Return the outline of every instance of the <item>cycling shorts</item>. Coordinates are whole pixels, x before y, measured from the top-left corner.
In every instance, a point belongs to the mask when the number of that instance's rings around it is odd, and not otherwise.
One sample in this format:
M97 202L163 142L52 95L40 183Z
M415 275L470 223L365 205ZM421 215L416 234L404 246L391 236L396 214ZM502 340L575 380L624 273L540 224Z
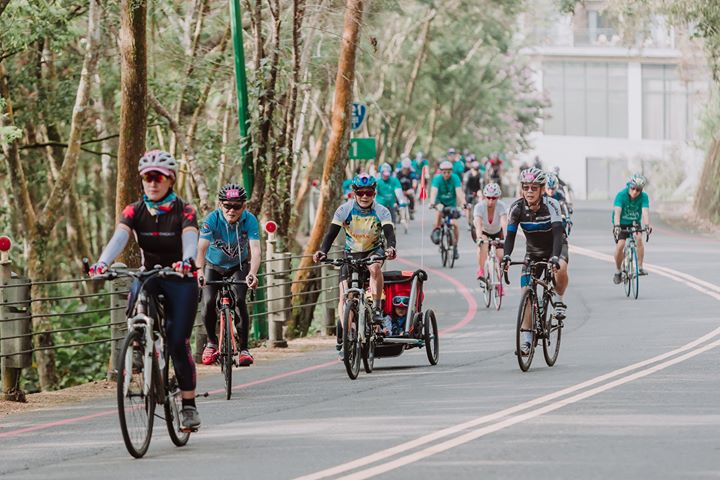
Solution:
M523 288L530 284L530 272L527 266L523 266L520 282L520 286ZM535 261L547 261L553 252L548 252L547 255L526 255L525 262L532 260ZM563 242L561 253L559 258L569 264L569 247L567 242ZM536 278L541 278L546 268L544 267L536 267L535 272Z
M616 243L621 240L627 240L630 236L630 232L626 231L621 231L618 236ZM634 226L631 224L620 224L619 226L623 229L628 229Z

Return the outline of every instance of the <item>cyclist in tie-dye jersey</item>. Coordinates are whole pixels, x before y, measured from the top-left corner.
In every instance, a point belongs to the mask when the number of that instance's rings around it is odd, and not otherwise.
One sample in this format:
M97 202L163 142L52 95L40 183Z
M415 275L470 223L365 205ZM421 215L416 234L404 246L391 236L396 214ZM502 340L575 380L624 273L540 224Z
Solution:
M388 259L394 259L396 255L396 240L390 212L387 208L375 202L376 188L377 183L375 178L363 172L354 178L352 184L354 198L341 205L336 211L329 229L324 238L320 248L312 257L316 263L325 258L341 228L346 230L345 250L346 255L360 258L364 258L374 254L380 254L384 252ZM374 302L375 318L382 322L382 309L381 296L383 288L382 262L367 266L370 274L370 287ZM342 267L340 274L340 300L338 312L344 312L344 293L349 275L348 268ZM338 351L342 341L342 331L338 321Z

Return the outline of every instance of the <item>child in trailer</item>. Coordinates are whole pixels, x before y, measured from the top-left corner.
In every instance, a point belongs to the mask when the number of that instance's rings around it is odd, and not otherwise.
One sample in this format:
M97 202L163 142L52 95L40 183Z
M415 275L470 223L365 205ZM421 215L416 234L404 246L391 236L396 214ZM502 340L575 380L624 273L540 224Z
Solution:
M409 296L394 296L392 302L393 308L391 314L385 316L383 320L383 333L386 335L402 335L404 332L409 304Z

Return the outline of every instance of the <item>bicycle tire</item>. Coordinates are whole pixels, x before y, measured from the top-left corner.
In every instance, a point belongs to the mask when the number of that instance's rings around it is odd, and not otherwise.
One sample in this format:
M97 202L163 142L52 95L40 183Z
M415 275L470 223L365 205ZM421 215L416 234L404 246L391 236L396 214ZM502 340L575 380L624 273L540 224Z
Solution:
M548 312L551 305L551 297L547 294L544 299L543 315L544 335L542 342L543 348L543 353L546 364L550 367L554 366L558 357L560 348L562 325L561 321L557 320L553 313L548 319Z
M232 395L232 375L234 358L233 360L233 338L232 327L234 319L231 311L224 307L221 312L221 325L223 325L223 329L221 333L223 336L223 345L221 353L221 363L223 366L224 380L226 396L226 400L230 400Z
M180 412L182 408L182 397L174 370L174 366L171 366L171 359L166 351L165 355L164 382L165 394L164 411L166 424L170 438L174 445L181 447L187 444L191 432L181 432L181 417Z
M448 256L447 237L448 232L444 225L441 232L440 247L442 266L445 267L447 266Z
M516 330L516 354L520 368L524 373L529 370L534 354L537 341L535 328L537 319L535 313L535 295L531 288L533 287L528 287L522 295L518 315ZM530 349L527 355L522 355L521 350L522 334L523 330L521 328L525 314L526 308L530 308L531 322L531 327L532 339L530 343Z
M503 288L502 283L502 273L499 261L493 261L492 263L494 267L495 277L493 281L493 288L492 292L493 300L496 310L499 311L501 307L502 303L502 299L501 290Z
M491 292L492 285L492 281L489 269L488 270L489 260L484 263L485 273L484 279L480 281L483 292L483 298L486 308L490 307L492 300L492 290Z
M455 251L456 247L455 243L454 234L452 230L449 230L448 233L450 239L449 246L448 254L448 258L450 262L449 268L451 269L454 268L455 260Z
M633 272L631 279L630 287L632 296L637 300L639 293L639 268L638 261L637 252L636 248L632 248L631 255L631 268Z
M376 341L374 331L374 327L368 322L366 322L366 341L362 348L363 352L362 357L364 369L367 374L372 373L374 367L375 353ZM372 318L372 312L366 309L366 317Z
M436 318L433 310L431 308L425 312L423 322L423 335L426 353L430 365L436 365L439 360L439 335Z
M359 337L357 333L358 303L357 299L351 299L346 302L345 307L345 311L343 315L343 362L346 368L347 373L350 379L355 380L358 376L360 368L360 358L361 354L359 347ZM351 328L353 321L356 325Z
M625 251L622 266L623 270L622 274L623 276L623 285L626 296L629 297L631 292L631 288L630 281L631 283L630 268L630 261L628 252L631 250L628 246Z
M143 369L135 373L133 366L133 352L139 349L144 353L145 349L145 340L142 330L131 330L126 336L118 357L117 394L117 401L120 425L123 438L126 448L131 455L136 458L142 458L148 450L152 435L156 402L154 386L154 375L150 371L150 386L148 394L144 393L145 372L143 364ZM126 372L129 366L130 370L129 376Z

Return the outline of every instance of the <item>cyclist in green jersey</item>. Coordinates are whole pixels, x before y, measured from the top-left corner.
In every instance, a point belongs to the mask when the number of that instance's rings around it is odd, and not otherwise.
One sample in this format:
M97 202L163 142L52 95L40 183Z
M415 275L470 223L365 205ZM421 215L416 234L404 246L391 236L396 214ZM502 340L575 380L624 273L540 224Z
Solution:
M392 167L386 163L380 167L380 176L377 180L377 189L376 202L388 209L391 213L393 225L397 223L397 210L396 206L399 204L406 205L408 201L403 192L401 183L396 177L392 176Z
M614 201L613 222L615 237L617 238L614 257L616 265L616 271L613 278L614 283L618 284L622 282L621 266L623 258L624 247L629 234L620 230L641 223L647 230L649 234L652 230L649 212L649 196L643 190L647 184L647 180L643 175L636 173L630 177L625 188L618 193ZM644 245L641 234L635 234L639 265L639 275L647 275L643 267L644 255Z
M433 234L433 239L437 236L443 217L443 211L445 207L465 209L466 204L462 188L462 183L459 177L453 173L453 165L448 161L443 161L440 165L439 169L441 173L434 176L431 183L430 202L430 208L437 208L437 212ZM459 236L459 230L456 218L452 218L454 234L454 255L456 260L459 257L457 248Z
M422 151L417 151L415 159L411 160L411 165L412 169L417 173L418 179L422 176L422 169L427 166L429 171L429 163L427 159L426 160Z

